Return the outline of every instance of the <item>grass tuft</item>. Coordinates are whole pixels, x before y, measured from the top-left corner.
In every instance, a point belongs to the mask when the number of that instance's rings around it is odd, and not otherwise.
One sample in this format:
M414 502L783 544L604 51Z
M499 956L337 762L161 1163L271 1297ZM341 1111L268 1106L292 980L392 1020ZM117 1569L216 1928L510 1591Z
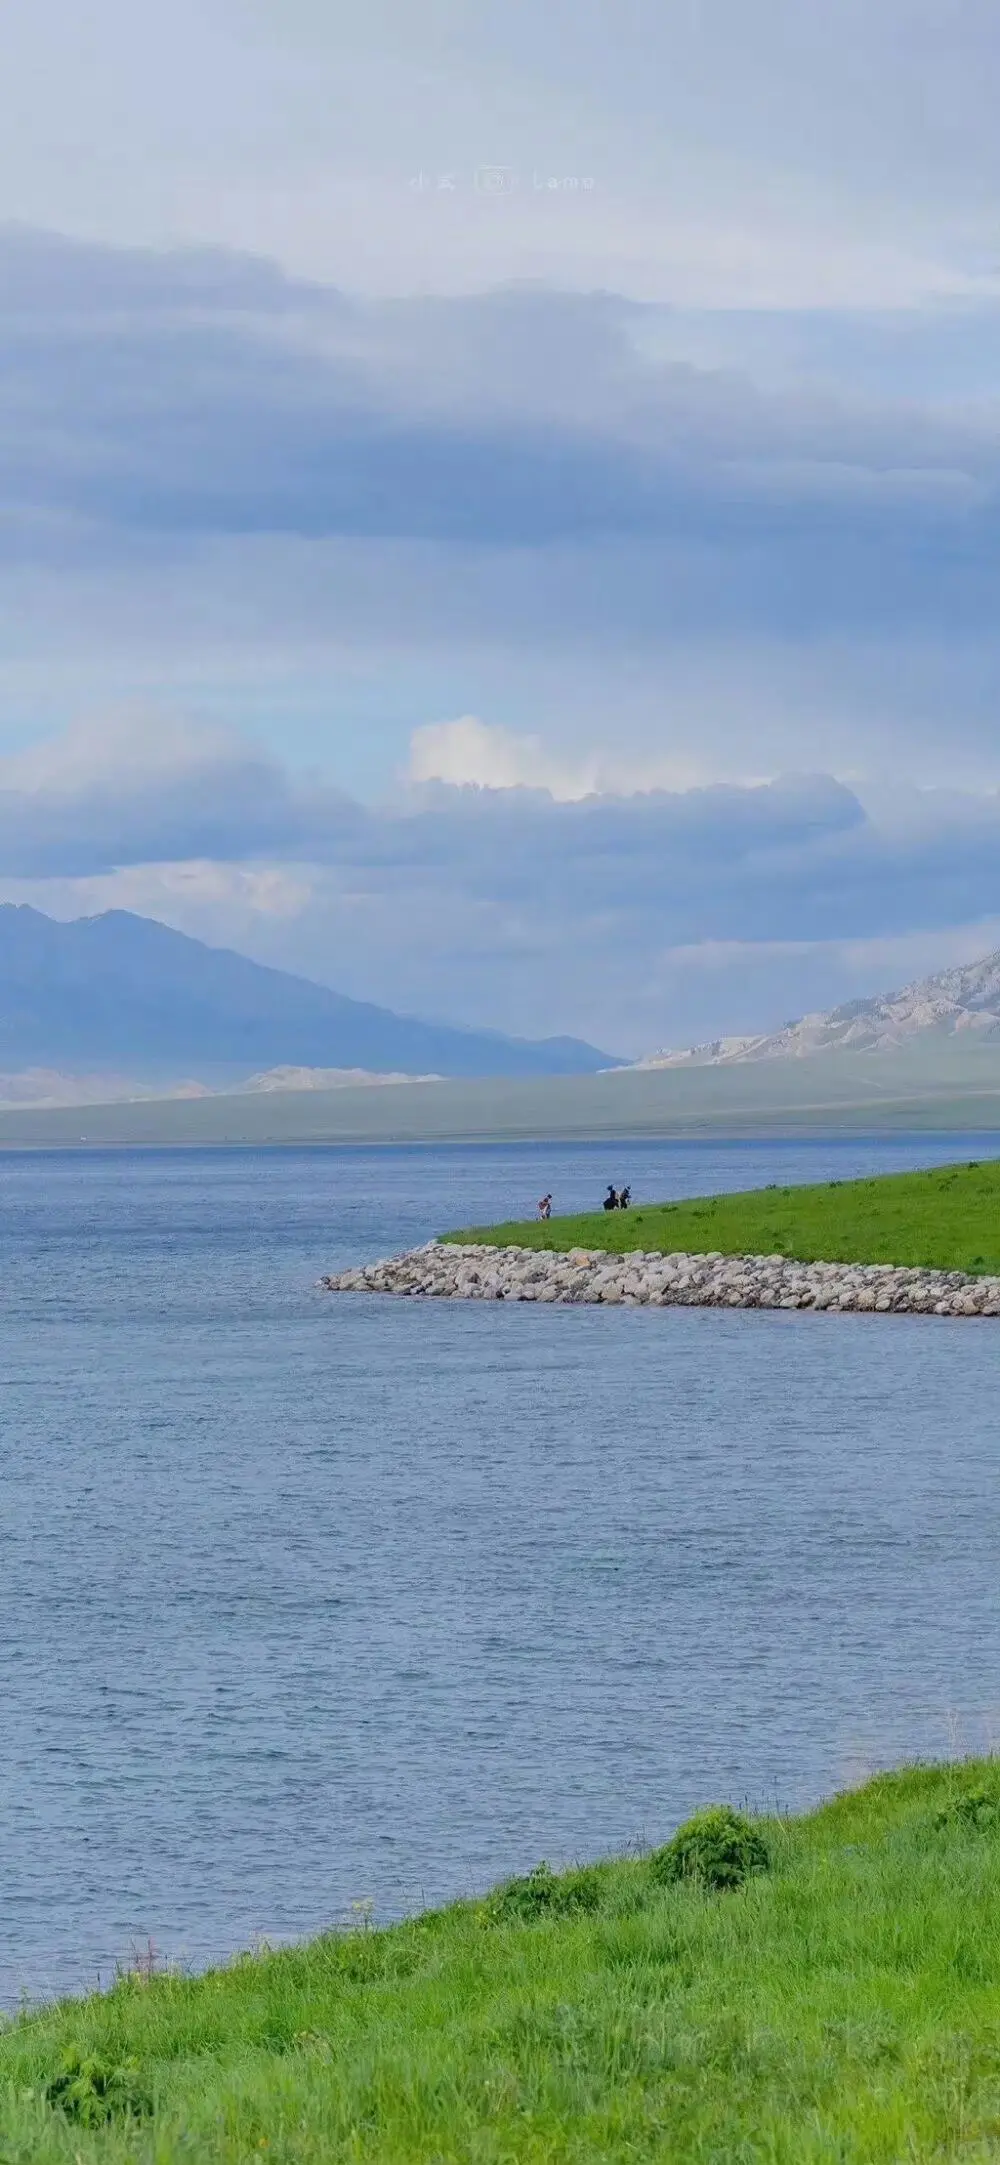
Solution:
M653 1878L664 1885L689 1880L714 1891L731 1890L741 1886L755 1873L767 1870L770 1862L769 1848L757 1825L748 1816L725 1805L705 1808L682 1825L669 1843L654 1853L649 1865Z
M60 2055L56 2070L43 2089L45 2102L62 2114L67 2121L88 2129L101 2127L119 2117L141 2117L152 2111L152 2101L141 2085L137 2064L133 2061L117 2062L98 2053L86 2053L76 2044L70 2044Z
M954 1791L935 1812L934 1823L938 1829L965 1829L978 1833L1000 1834L1000 1782L984 1783L980 1782L971 1786L961 1787Z
M599 1907L601 1899L601 1880L597 1869L578 1869L557 1876L543 1860L526 1876L509 1880L498 1888L485 1904L485 1915L490 1923L529 1922L542 1916L567 1916L580 1911L592 1911Z

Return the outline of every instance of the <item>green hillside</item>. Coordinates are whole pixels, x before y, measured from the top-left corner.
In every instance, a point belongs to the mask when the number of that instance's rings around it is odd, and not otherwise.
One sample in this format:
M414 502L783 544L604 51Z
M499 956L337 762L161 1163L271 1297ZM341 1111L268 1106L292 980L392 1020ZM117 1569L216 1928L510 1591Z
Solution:
M486 1898L390 1928L328 1937L293 1951L249 1957L199 1979L131 1974L105 1994L15 2019L0 2036L0 2154L9 2165L281 2161L281 2165L528 2165L632 2165L650 2159L730 2165L900 2165L900 2161L996 2159L1000 2137L1000 1766L989 1762L888 1775L804 1818L743 1824L726 1814L663 1853L554 1875L542 1869Z
M1000 1273L1000 1162L986 1161L848 1182L751 1191L664 1205L640 1203L626 1212L596 1213L468 1230L446 1238L557 1251L579 1247L612 1252L758 1254L780 1254L806 1261L874 1262L977 1273Z

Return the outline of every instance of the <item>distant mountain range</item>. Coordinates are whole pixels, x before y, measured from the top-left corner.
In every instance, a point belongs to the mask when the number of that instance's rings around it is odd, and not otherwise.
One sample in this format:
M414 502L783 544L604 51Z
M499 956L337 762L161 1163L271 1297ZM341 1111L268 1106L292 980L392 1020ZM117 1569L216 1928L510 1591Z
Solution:
M616 1064L612 1055L570 1037L533 1041L405 1017L181 934L156 921L121 911L60 923L27 906L0 905L0 1071L0 1087L7 1100L76 1102L99 1094L116 1097L153 1082L194 1093L202 1086L310 1087L312 1070L323 1070L326 1087L343 1070L370 1076L515 1077L585 1074ZM286 1070L286 1080L274 1081L274 1069Z
M1000 954L999 950L977 962L938 973L895 992L849 1002L830 1011L810 1014L772 1034L724 1038L683 1050L661 1050L635 1064L641 1068L720 1066L783 1058L799 1058L834 1049L886 1051L947 1038L966 1038L971 1043L1000 1042Z

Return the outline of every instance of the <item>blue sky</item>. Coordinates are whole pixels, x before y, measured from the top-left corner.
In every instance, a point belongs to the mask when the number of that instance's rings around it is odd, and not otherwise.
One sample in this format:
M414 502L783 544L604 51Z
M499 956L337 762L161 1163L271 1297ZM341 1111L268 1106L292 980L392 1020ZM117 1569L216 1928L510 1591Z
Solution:
M575 1029L628 1050L759 1025L983 951L997 940L1000 455L1000 17L977 0L617 4L369 6L363 14L310 0L180 0L161 21L112 0L10 7L0 28L0 889L66 915L119 902L396 1006L520 1030Z

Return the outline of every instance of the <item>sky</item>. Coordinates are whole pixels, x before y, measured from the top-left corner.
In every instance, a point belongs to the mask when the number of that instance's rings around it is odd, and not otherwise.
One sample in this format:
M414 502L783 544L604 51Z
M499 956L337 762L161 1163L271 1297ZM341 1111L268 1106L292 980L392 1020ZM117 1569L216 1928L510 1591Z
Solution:
M588 0L340 4L325 0L180 0L160 15L113 0L9 0L0 25L0 894L65 916L122 906L406 1011L533 1034L573 1031L623 1055L761 1027L979 955L1000 942L1000 17L992 0Z

